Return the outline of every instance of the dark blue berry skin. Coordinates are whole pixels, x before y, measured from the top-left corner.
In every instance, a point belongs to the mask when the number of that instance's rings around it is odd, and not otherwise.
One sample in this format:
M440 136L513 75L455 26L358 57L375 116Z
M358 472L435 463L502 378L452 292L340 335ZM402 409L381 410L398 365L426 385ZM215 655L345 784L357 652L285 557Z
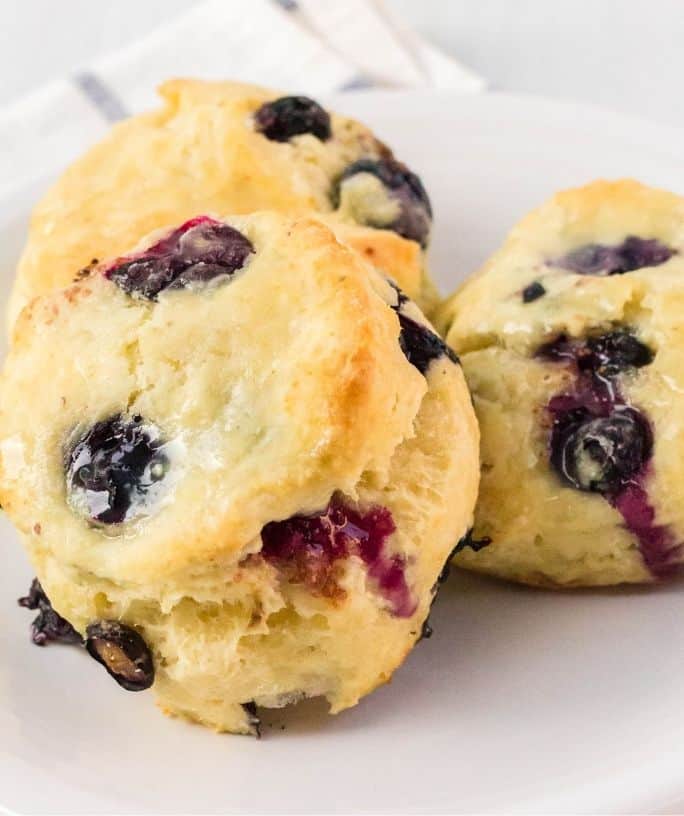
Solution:
M73 446L66 456L66 472L67 490L78 512L86 512L91 521L109 525L121 523L136 515L150 488L164 478L170 464L163 450L163 441L155 437L140 416L127 417L117 414L92 426Z
M249 725L252 730L251 733L259 739L261 736L261 721L258 715L256 704L252 701L242 704L242 707L247 715L249 721Z
M129 691L141 691L150 687L154 682L155 672L152 655L144 639L136 630L115 620L103 620L87 626L85 646L89 654L102 665L121 687Z
M591 410L582 406L558 415L554 423L551 439L551 464L563 481L579 490L599 493L607 497L619 495L644 468L652 453L653 441L650 425L643 415L635 409L624 405L615 405L606 416L594 416ZM553 400L550 407L553 412Z
M329 114L315 101L305 96L286 96L264 104L256 112L254 117L255 129L271 141L286 142L293 137L302 134L311 134L323 142L331 137L331 123Z
M654 352L627 329L618 329L601 335L591 336L584 340L572 339L562 334L539 348L535 356L543 359L574 363L579 371L597 375L603 379L612 378L631 369L644 367L654 360Z
M35 645L43 646L53 642L58 642L68 644L82 644L82 639L80 635L69 622L60 616L53 608L38 579L33 579L28 595L18 599L19 605L28 609L39 611L31 626L31 640Z
M580 370L590 370L605 378L614 377L621 373L630 369L643 367L649 365L654 359L653 351L629 332L623 330L619 330L607 334L588 338L586 346L588 352L577 359Z
M403 314L402 307L410 300L403 291L392 281L387 281L397 294L397 303L390 306L397 315L400 323L399 344L406 357L421 373L425 375L432 361L444 355L456 364L460 364L460 360L454 351L437 335L432 330Z
M656 239L645 239L635 236L628 236L621 244L614 246L598 244L588 244L578 248L559 259L553 261L553 265L584 275L608 276L618 274L623 274L643 268L662 265L676 253Z
M227 225L205 216L200 216L185 223L156 244L137 255L120 259L107 269L105 275L129 295L149 300L156 300L161 292L201 285L222 277L228 277L244 266L249 255L255 251L251 242L237 230Z
M391 198L398 202L400 210L399 215L393 223L369 223L368 226L391 229L406 238L417 242L423 247L427 246L432 220L432 207L427 193L419 177L408 169L405 164L389 157L380 159L362 159L355 162L345 169L339 180L334 198L339 201L340 191L346 180L359 173L369 173L375 176L382 182Z
M522 299L525 304L533 302L543 297L546 293L545 287L539 281L534 281L522 290Z
M554 396L547 407L553 418L550 451L551 464L563 482L581 490L600 493L606 496L616 496L643 470L652 452L652 432L648 421L638 410L625 404L614 379L625 372L651 364L654 357L653 351L626 329L619 329L582 339L574 339L561 335L538 349L536 356L543 359L574 364L578 378L574 392Z
M470 528L462 538L457 543L451 553L443 571L438 580L442 582L448 578L450 563L453 558L467 547L471 549L475 552L478 552L491 544L491 538L487 536L477 539L473 536L474 529Z
M452 362L459 364L459 359L455 352L437 335L427 327L418 323L400 312L397 312L401 328L399 340L400 346L408 361L413 365L424 375L426 374L431 362L443 356L448 357Z

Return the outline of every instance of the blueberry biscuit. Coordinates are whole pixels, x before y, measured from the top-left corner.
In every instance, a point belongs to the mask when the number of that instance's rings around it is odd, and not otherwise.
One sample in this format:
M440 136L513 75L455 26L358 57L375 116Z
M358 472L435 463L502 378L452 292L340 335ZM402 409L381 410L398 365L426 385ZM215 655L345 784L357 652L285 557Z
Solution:
M280 706L305 696L324 695L337 713L389 678L419 637L451 548L471 525L478 479L478 430L460 365L412 302L314 218L258 213L219 221L203 215L147 238L134 251L93 268L70 287L35 298L21 313L3 376L0 401L0 501L22 536L40 581L22 603L39 611L34 637L78 640L124 689L136 691L153 686L162 709L228 732L255 732L259 707Z
M684 199L631 181L598 182L559 194L523 220L485 267L441 306L437 322L450 344L460 353L481 427L482 480L473 537L492 539L482 551L465 550L456 560L463 566L534 584L573 586L656 581L677 573L684 558L683 459L684 445L684 376L681 361L684 296Z
M350 244L391 277L426 311L435 303L435 291L425 270L424 249L428 241L432 215L429 198L418 177L392 155L390 150L360 123L328 112L307 97L283 96L256 87L232 83L174 80L161 86L162 108L116 125L109 135L72 165L36 207L9 308L10 324L30 297L72 283L75 274L96 259L101 260L119 255L150 231L191 218L197 213L247 213L266 208L294 215L316 212L329 220L339 238Z

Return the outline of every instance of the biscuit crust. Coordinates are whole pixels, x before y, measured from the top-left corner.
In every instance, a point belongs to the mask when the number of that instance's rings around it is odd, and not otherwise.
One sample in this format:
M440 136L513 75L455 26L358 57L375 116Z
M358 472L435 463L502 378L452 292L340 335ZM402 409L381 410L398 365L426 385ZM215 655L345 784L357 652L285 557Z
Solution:
M419 246L391 231L358 226L341 211L335 213L331 198L334 182L347 166L361 157L379 158L390 152L363 124L332 113L332 137L325 141L305 133L283 143L271 141L253 129L253 116L259 106L279 95L274 91L238 83L178 79L161 85L162 107L116 125L107 137L70 166L35 208L9 306L8 321L11 326L24 304L34 296L69 284L94 258L100 261L120 255L151 231L181 222L201 212L213 214L245 214L265 208L294 216L314 212L324 215L342 240L371 257L372 263L393 279L428 312L436 303L436 292L425 269L425 258Z
M626 402L638 408L649 422L655 442L645 483L656 526L666 529L673 542L684 540L684 517L681 494L684 441L684 383L680 361L682 345L681 310L684 305L684 198L629 180L597 182L560 193L524 218L483 268L441 305L435 319L440 331L460 354L481 427L482 476L474 536L491 536L492 544L477 553L465 551L455 559L460 566L531 584L545 586L577 586L648 582L658 579L647 567L637 539L616 507L596 493L584 492L563 484L549 464L550 417L547 408L554 395L572 392L577 380L570 367L535 356L541 345L560 335L578 339L626 328L654 353L652 364L620 375L619 388ZM615 246L631 237L658 242L672 253L667 260L615 275L580 274L562 266L562 259L583 246ZM533 283L539 283L534 297L526 302L522 292Z
M396 289L316 218L259 213L225 220L250 240L255 252L229 282L197 290L164 291L155 302L129 296L97 268L72 286L35 298L19 317L3 376L0 400L0 501L21 534L39 578L55 609L82 633L94 619L119 620L141 632L153 652L156 669L155 691L162 709L223 730L249 733L255 728L245 703L276 707L300 696L326 695L333 713L347 707L390 677L417 640L433 596L433 587L452 547L470 525L477 488L478 430L462 371L446 354L432 361L425 375L410 363L400 347ZM339 563L336 580L343 591L334 598L314 593L304 584L289 580L261 556L261 531L267 523L322 511L335 495L357 508L383 507L390 512L396 529L387 542L391 553L406 565L406 579L416 605L407 614L394 615L361 561L353 556ZM112 529L89 523L67 500L64 448L87 427L116 414L140 415L169 440L169 489L149 513ZM410 301L402 306L416 323L430 325ZM154 244L158 234L143 239L140 249Z

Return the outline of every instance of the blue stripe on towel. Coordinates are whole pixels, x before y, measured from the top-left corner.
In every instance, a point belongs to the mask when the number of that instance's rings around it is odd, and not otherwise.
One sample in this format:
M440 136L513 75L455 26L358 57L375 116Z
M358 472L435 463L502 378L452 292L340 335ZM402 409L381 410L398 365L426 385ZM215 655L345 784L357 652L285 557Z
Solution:
M94 105L107 121L115 122L125 118L128 114L122 102L112 90L95 74L88 72L80 72L73 77L74 83L89 101Z
M375 83L367 77L361 74L344 83L338 90L341 91L353 91L372 88L375 87Z

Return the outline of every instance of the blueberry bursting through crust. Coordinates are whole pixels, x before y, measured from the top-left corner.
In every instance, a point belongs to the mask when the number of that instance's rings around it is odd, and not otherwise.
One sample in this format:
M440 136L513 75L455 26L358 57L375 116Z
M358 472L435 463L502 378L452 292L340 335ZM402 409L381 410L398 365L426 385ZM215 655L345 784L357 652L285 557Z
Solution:
M246 703L242 703L242 707L248 719L248 723L251 730L252 735L258 738L261 738L261 721L257 711L257 707L253 700Z
M306 96L285 96L264 104L257 110L254 116L255 129L271 141L286 142L296 135L310 134L322 141L328 140L331 136L331 127L330 116L318 103Z
M397 303L391 306L398 316L400 327L399 344L408 361L424 375L426 375L431 362L436 359L445 356L455 364L461 364L457 354L436 334L428 327L414 320L403 313L401 308L410 300L397 285L390 281L390 284L397 294Z
M34 578L27 596L18 599L19 605L29 609L39 609L39 614L32 624L31 634L33 643L42 647L50 642L83 645L91 656L103 665L120 686L129 691L140 691L149 688L154 682L155 671L151 653L143 638L136 630L117 621L97 621L87 627L85 641L70 623L56 613L38 580Z
M553 397L547 408L554 418L550 446L551 464L563 481L578 489L608 495L616 495L642 470L652 453L652 433L648 421L638 410L626 404L614 379L624 372L649 365L653 358L652 350L624 328L607 333L580 340L561 335L539 348L537 358L571 363L577 372L577 383L574 392Z
M82 639L80 635L69 622L60 616L53 608L50 601L38 580L34 578L27 595L18 599L18 605L31 610L38 610L38 614L31 625L31 640L35 645L42 646L55 642L70 644L82 644Z
M155 498L170 467L170 463L164 451L164 442L157 429L138 415L130 417L117 414L95 424L76 441L66 455L66 474L67 492L72 508L91 521L102 524L119 524L144 513L151 500Z
M420 324L398 311L398 316L401 328L399 340L401 348L408 361L418 369L421 373L425 375L432 361L441 357L445 356L458 365L459 359L455 352L437 335L424 325Z
M105 620L88 625L86 632L87 637L85 645L89 654L102 665L121 687L129 691L141 691L150 687L154 681L155 672L151 653L144 639L136 630L117 621Z
M527 304L538 300L546 294L546 288L538 281L534 281L524 288L522 292L522 297L523 303Z
M677 572L681 548L669 527L655 523L655 511L650 503L645 484L653 449L653 433L649 421L641 411L627 403L620 391L618 379L622 374L649 365L654 357L653 351L627 330L619 330L581 340L561 335L538 349L536 356L541 359L572 365L577 375L574 390L553 396L546 407L552 423L549 445L550 464L563 483L578 490L599 494L621 514L627 527L637 539L644 563L657 579Z
M228 225L205 216L199 216L186 222L155 244L142 252L118 259L105 270L105 275L128 294L142 299L156 300L162 291L204 287L210 283L229 279L235 272L243 267L254 248L250 241L239 231Z
M578 403L576 407L557 411L551 439L551 464L565 482L579 490L599 493L605 496L617 495L638 475L651 455L653 442L650 426L644 417L637 411L624 405L616 404L610 408L606 416L595 416L590 407ZM557 403L552 403L551 410L558 409Z
M391 229L403 237L417 242L423 247L427 246L432 220L432 209L429 197L419 177L404 164L391 157L378 159L361 159L348 166L337 181L332 196L334 205L338 207L346 182L359 174L369 174L376 177L382 184L388 196L397 206L398 214L392 222L388 223L383 219L374 220L371 216L367 221L367 225L373 227Z

